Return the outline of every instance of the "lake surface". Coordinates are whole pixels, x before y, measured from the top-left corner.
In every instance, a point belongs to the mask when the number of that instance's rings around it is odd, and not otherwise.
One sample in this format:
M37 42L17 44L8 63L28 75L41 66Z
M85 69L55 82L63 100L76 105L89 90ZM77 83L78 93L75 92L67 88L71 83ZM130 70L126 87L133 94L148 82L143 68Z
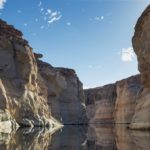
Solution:
M48 133L48 129L36 128L33 129L23 128L20 129L15 132L9 133L0 133L0 150L150 150L150 132L140 131L133 131L129 130L124 126L119 126L115 127L108 125L93 125L88 127L86 126L66 126L60 130L52 134Z

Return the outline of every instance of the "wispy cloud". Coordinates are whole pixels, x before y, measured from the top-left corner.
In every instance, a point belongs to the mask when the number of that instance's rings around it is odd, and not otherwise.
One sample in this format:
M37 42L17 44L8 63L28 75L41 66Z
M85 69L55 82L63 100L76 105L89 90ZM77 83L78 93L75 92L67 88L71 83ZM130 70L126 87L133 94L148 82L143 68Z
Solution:
M27 27L29 25L26 23L24 23L23 26Z
M42 1L40 1L38 5L39 8L42 4Z
M43 4L41 0L38 5L40 12L43 17L42 16L43 20L44 21L48 24L46 25L49 25L61 19L62 17L61 12L57 11L53 11L52 9L43 7ZM37 23L37 18L36 21Z
M4 8L4 4L5 4L7 0L0 0L0 9L3 9Z
M92 64L88 65L88 68L91 69L99 69L103 67L100 65L90 65Z
M61 19L62 16L60 12L56 11L54 12L50 11L52 12L48 11L51 9L48 9L47 12L49 12L47 17L48 19L48 23L50 24L57 21Z
M66 24L67 26L71 26L71 22L67 22Z
M134 51L132 47L128 47L130 48L123 48L120 53L117 53L121 56L121 60L125 62L129 62L133 61L133 60L135 56L135 55Z
M96 16L94 19L94 20L99 21L100 21L104 20L104 16Z

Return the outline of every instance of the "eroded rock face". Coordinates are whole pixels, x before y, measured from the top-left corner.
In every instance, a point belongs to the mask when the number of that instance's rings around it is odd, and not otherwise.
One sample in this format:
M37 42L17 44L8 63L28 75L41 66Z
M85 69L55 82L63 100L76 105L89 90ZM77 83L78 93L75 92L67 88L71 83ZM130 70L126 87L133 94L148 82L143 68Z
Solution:
M85 90L86 103L87 107L87 116L89 120L89 123L114 123L114 114L115 110L116 92L116 86L115 84L112 84L101 87L92 89Z
M137 76L132 76L126 79L116 82L116 90L117 96L115 106L115 123L131 123L131 121L135 111L135 107L138 100L138 95L140 91L142 88L142 86L140 82L140 75L135 75Z
M89 120L89 123L130 123L134 114L135 110L135 108L138 98L138 94L141 92L142 86L140 82L140 75L136 75L120 81L118 81L114 84L106 85L102 87L91 89L85 90L86 103L87 107L87 116Z
M49 109L51 110L52 116L64 124L83 124L87 123L85 106L84 101L84 95L83 91L82 84L79 80L74 70L70 69L62 68L55 68L49 65L48 64L38 60L38 65L39 71L42 76L47 87L48 101Z
M29 46L27 41L22 38L22 33L11 26L6 24L6 22L0 20L0 120L4 125L8 125L12 126L12 124L16 125L16 123L23 126L53 126L57 122L52 116L56 118L61 122L68 124L76 124L85 123L86 119L84 101L84 96L81 83L78 78L74 70L62 68L55 68L48 64L39 60L43 56L40 54L33 53L32 48Z
M41 94L45 91L41 88L41 84L44 86L41 79L38 76L38 70L36 60L32 51L32 49L28 44L22 37L22 33L11 26L8 25L0 19L0 98L1 102L0 103L0 108L2 116L6 115L4 121L10 120L14 120L21 125L30 126L41 126L50 124L50 120L51 114L48 108L47 99ZM9 118L8 116L9 113Z
M138 96L138 103L136 107L135 114L132 120L132 123L130 127L133 129L143 129L150 128L150 115L148 115L150 111L150 4L143 13L139 19L135 27L135 31L134 36L132 41L133 43L133 47L137 55L138 61L138 67L141 74L141 82L143 86L143 91L142 89Z

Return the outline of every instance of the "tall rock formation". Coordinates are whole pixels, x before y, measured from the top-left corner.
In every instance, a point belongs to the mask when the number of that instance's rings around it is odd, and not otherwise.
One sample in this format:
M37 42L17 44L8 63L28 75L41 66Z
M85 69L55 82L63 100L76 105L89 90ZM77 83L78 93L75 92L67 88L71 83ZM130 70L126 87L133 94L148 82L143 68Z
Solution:
M51 115L49 110L47 104L46 98L39 94L44 92L39 85L40 79L38 76L38 70L36 61L33 53L32 52L32 48L29 46L27 41L22 38L22 33L11 26L0 20L0 111L1 121L5 121L14 120L21 125L28 126L37 126L50 125L50 119Z
M67 124L79 124L86 123L86 120L83 90L82 89L82 85L77 76L74 70L62 68L55 68L48 64L39 60L42 56L41 54L37 54L33 53L32 48L29 46L27 41L23 39L21 32L13 28L13 26L7 25L5 21L0 20L0 124L13 126L12 125L16 126L17 123L22 126L53 126L58 123L52 116L56 118L61 122Z
M134 114L136 105L137 104L138 96L139 93L142 88L140 81L140 75L135 75L137 76L132 76L126 79L121 80L116 82L116 91L117 95L116 99L114 117L115 115L114 121L115 119L115 123L131 123L132 118Z
M150 114L149 116L150 108L150 5L149 5L138 20L136 25L135 27L135 31L134 36L132 40L134 50L137 55L138 61L138 68L141 74L141 82L143 86L143 88L141 92L139 93L138 98L138 103L136 107L135 114L132 120L132 123L130 127L133 129L145 129L150 128Z
M124 79L113 84L103 86L103 87L96 88L85 90L86 103L87 107L87 116L89 120L89 123L130 123L134 114L137 101L137 96L140 91L142 87L140 81L140 75L135 75L137 76L132 76L126 79Z
M65 68L55 68L46 63L43 62L37 59L39 71L43 78L46 86L47 86L48 100L49 110L50 108L53 117L54 117L62 123L65 124L86 124L87 122L86 112L84 99L84 95L83 91L82 84L78 78L74 70Z

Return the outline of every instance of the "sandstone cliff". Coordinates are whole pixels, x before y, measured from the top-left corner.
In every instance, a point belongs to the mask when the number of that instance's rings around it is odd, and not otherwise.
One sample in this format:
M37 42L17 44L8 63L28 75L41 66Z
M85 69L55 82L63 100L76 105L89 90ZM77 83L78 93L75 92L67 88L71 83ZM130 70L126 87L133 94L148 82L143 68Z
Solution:
M39 60L38 61L38 66L39 72L42 76L44 80L44 82L47 88L48 98L47 100L48 102L49 109L51 110L52 116L64 124L87 124L86 113L84 98L84 94L83 91L82 84L79 80L74 70L65 68L55 68Z
M135 108L137 101L137 96L140 91L142 87L140 81L140 76L136 75L120 81L117 81L116 83L97 88L85 90L86 101L87 109L87 116L89 120L90 123L130 123L132 118L134 114Z
M135 31L134 36L132 40L134 50L137 55L138 61L138 68L141 74L141 82L143 86L143 88L139 94L138 99L138 103L136 107L135 114L132 120L132 123L130 127L133 129L145 129L150 128L150 114L149 116L150 108L150 4L145 11L143 13L139 19L135 27Z
M112 84L108 85L101 87L98 88L85 90L85 94L87 109L87 116L89 120L89 123L114 123L114 113L115 109L116 93L116 86L115 84Z
M83 89L82 91L82 85L77 76L74 70L62 68L55 68L50 65L39 60L43 55L33 53L32 49L29 45L27 41L23 39L21 32L13 28L13 26L7 25L5 21L0 20L0 124L6 124L12 126L18 124L22 126L53 126L58 122L51 116L53 116L63 123L70 124L86 123Z
M148 115L150 110L150 4L143 13L139 19L135 27L135 31L133 39L132 38L133 47L137 56L138 62L138 66L140 73L140 75L134 76L117 82L113 85L117 88L113 91L116 95L113 102L113 104L111 100L113 97L109 97L112 93L111 87L112 86L108 85L110 88L105 88L106 86L99 88L85 90L86 99L87 103L87 115L91 123L100 121L101 123L101 120L106 118L107 115L107 122L108 121L112 122L113 119L115 123L131 123L130 128L135 129L149 129L150 127L150 115ZM99 99L103 99L102 103L100 105ZM106 95L102 94L105 93Z

